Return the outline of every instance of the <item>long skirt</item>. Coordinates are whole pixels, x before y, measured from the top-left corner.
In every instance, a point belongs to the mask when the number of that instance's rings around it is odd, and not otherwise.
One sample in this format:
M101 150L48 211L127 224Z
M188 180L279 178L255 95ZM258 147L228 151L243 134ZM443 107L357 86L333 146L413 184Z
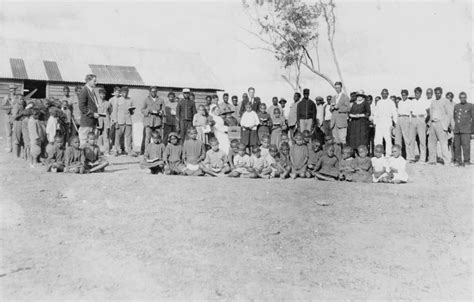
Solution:
M350 119L348 127L348 144L355 150L362 145L369 147L369 122L367 118L360 118L358 119Z

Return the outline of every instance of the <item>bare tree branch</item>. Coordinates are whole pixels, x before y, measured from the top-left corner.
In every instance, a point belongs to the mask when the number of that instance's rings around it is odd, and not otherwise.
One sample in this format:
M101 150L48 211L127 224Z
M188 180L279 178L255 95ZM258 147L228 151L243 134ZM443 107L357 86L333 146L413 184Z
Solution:
M334 88L334 82L326 75L316 70L309 65L305 62L302 62L303 65L309 69L309 70L325 80Z

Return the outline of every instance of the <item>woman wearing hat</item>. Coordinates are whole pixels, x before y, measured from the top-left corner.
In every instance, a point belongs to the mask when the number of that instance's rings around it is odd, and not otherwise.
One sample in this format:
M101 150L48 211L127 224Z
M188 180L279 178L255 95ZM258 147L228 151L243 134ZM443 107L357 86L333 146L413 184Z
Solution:
M369 116L371 115L370 106L367 100L367 97L362 89L356 93L356 99L351 108L349 112L348 137L348 143L355 151L359 146L363 145L369 147Z

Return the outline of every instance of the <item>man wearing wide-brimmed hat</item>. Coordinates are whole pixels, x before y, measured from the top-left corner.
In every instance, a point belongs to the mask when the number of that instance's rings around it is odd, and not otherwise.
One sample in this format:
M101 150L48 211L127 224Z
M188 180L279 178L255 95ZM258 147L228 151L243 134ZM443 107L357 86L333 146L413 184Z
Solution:
M12 152L12 138L13 124L12 115L11 113L13 106L14 101L15 103L17 86L10 84L9 87L9 94L3 98L1 105L3 110L5 110L6 116L5 121L5 125L7 140L7 144L6 151L8 152Z

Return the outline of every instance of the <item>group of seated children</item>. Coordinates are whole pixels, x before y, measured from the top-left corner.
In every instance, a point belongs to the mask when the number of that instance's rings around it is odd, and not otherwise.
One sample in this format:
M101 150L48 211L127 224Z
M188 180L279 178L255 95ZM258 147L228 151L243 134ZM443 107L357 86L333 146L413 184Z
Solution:
M87 173L100 172L104 171L104 168L110 164L103 158L97 142L97 137L95 133L89 132L87 137L87 141L81 149L80 146L80 139L76 136L72 137L69 142L69 145L66 149L63 138L60 134L55 136L53 145L49 145L47 151L47 157L44 163L46 166L48 172L61 172L82 174Z
M198 131L192 126L187 133L187 138L182 145L176 132L169 133L167 146L162 142L160 134L156 131L152 132L152 141L146 146L144 158L139 167L153 174L201 176L205 175L250 178L293 178L312 178L325 181L378 182L403 183L408 181L408 176L405 169L406 163L401 154L401 149L399 145L393 146L391 158L383 157L383 146L378 144L375 148L375 158L369 158L367 146L359 146L356 156L351 147L347 146L342 148L333 142L333 138L327 137L324 147L318 140L312 140L311 135L295 134L291 145L287 134L283 133L279 138L279 145L270 144L272 138L267 134L262 135L261 146L255 145L249 137L240 141L235 139L231 141L229 150L220 149L218 140L214 137L209 138L210 148L207 152L204 143L198 139Z

